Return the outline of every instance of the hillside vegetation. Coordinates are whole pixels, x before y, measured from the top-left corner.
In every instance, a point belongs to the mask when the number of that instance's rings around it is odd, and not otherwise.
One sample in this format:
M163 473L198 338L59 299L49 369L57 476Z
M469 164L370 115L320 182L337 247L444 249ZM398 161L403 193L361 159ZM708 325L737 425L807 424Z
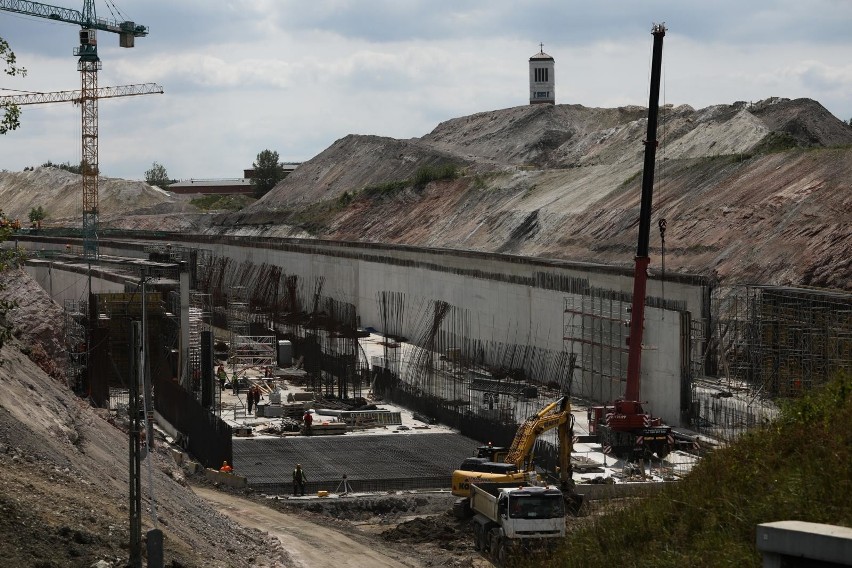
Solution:
M602 517L571 536L550 565L564 567L652 566L662 568L734 566L741 567L762 565L755 543L756 525L785 519L852 526L852 377L846 375L799 400L790 402L777 422L749 433L731 445L708 456L680 483L668 485L663 493Z

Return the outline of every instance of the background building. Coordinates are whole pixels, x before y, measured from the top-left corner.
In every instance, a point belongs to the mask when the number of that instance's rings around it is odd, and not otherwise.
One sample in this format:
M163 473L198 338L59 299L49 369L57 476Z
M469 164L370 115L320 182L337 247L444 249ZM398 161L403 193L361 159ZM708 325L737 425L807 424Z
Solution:
M529 66L530 104L539 104L544 103L551 104L555 104L555 61L553 57L543 52L543 43L540 52L529 58Z

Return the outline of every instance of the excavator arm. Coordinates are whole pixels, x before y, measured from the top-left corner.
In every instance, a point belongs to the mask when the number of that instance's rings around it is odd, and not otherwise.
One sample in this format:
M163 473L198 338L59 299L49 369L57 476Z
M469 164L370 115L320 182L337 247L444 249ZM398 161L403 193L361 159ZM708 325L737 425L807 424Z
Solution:
M569 432L573 425L573 417L570 412L570 403L568 397L565 396L546 406L536 414L527 419L519 428L509 449L505 462L514 464L521 471L527 471L531 465L533 448L536 441L542 433L559 427L560 462L567 461L568 465L560 463L562 473L566 472L570 466L570 455L572 450L571 437Z

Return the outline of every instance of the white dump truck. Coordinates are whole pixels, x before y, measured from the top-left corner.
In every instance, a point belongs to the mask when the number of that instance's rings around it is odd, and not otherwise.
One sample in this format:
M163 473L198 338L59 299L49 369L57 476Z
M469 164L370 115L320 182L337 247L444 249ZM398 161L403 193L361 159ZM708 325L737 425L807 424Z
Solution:
M516 483L490 483L471 484L470 504L473 514L474 549L490 554L501 566L520 551L555 545L565 536L565 506L563 492L554 486L520 486Z

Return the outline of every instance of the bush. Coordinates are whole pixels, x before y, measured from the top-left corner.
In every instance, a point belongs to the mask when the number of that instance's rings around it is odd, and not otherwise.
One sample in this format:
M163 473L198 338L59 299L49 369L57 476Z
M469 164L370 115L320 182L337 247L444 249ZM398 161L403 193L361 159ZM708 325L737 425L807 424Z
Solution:
M459 175L459 166L451 163L435 166L422 166L415 172L414 179L414 187L418 189L422 189L429 183L433 181L448 180L456 179Z
M629 565L666 567L695 566L760 566L760 557L755 544L756 524L779 520L791 520L852 526L852 500L840 497L852 494L852 383L852 376L847 375L784 405L780 418L773 423L752 431L727 447L710 454L681 482L668 484L660 495L644 499L619 511L602 516L567 539L563 549L550 561L549 566L614 566L630 558Z

